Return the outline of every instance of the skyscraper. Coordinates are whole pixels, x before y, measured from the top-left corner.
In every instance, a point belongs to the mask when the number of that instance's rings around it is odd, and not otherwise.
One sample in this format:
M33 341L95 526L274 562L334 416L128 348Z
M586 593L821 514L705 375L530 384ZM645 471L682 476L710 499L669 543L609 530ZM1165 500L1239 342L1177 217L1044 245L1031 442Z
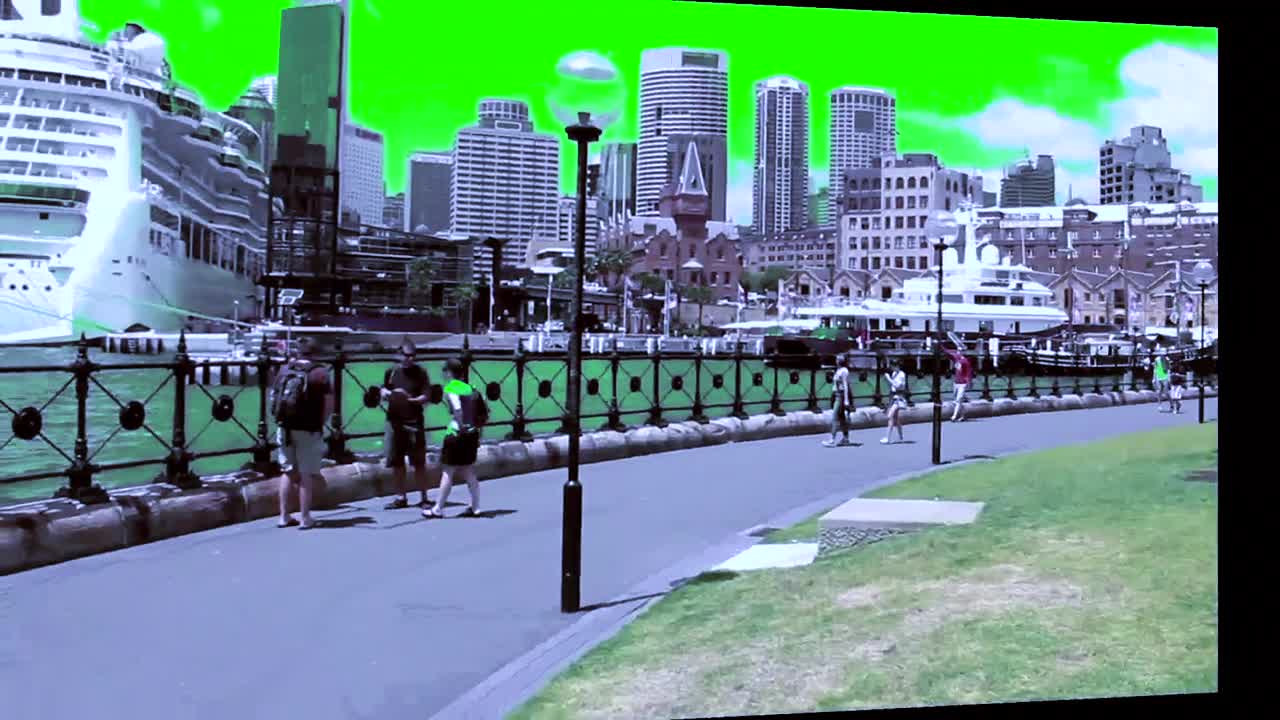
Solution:
M338 170L340 140L346 102L345 71L347 19L344 2L327 2L301 5L285 9L282 13L278 79L275 92L278 141L277 162L289 165Z
M830 171L829 180L830 188L845 188L842 175L846 169L865 169L873 167L883 156L896 154L896 99L883 89L847 86L831 91ZM842 193L833 191L830 198L832 219L836 221L839 210L836 204Z
M389 228L397 230L402 230L405 224L404 217L406 194L403 192L392 196L387 196L384 201L382 222L383 226Z
M277 88L278 82L276 76L266 76L252 81L250 88L261 93L273 107L277 104Z
M636 182L637 178L636 163L637 143L608 143L603 146L600 168L599 196L600 202L598 206L601 217L607 221L617 218L636 215Z
M1034 163L1029 159L1023 160L1008 166L1002 179L999 202L1001 207L1044 207L1056 205L1055 163L1052 155L1039 155Z
M408 161L408 186L405 196L403 216L404 230L415 233L434 234L447 232L450 227L452 189L454 164L452 152L420 152L412 154Z
M789 230L802 230L807 224L809 153L808 85L787 77L776 77L756 83L755 160L753 182L753 228L758 234L767 235Z
M1117 141L1107 140L1099 150L1099 183L1102 204L1131 204L1135 202L1156 203L1203 202L1203 191L1201 186L1194 184L1190 175L1172 167L1171 154L1161 129L1153 126L1137 126L1132 128L1129 137Z
M353 124L348 124L345 129L341 154L341 169L340 182L343 211L356 213L362 224L379 225L383 220L384 186L384 155L383 138L381 134Z
M454 170L451 198L451 226L454 233L480 238L492 237L507 242L502 256L517 261L526 256L529 243L536 239L555 238L558 232L559 172L560 141L557 137L535 132L526 102L489 98L480 103L478 125L458 131L454 152ZM488 262L487 250L477 249L477 264Z
M680 166L670 167L671 158L683 155L684 148L678 148L674 156L667 142L671 134L723 139L727 137L728 115L728 89L727 56L724 52L675 48L648 49L642 53L640 89L640 136L637 155L637 215L655 215L663 188L679 176ZM712 207L712 220L724 220L724 195L727 188L727 172L715 178L708 178ZM715 200L717 195L722 199L717 209Z

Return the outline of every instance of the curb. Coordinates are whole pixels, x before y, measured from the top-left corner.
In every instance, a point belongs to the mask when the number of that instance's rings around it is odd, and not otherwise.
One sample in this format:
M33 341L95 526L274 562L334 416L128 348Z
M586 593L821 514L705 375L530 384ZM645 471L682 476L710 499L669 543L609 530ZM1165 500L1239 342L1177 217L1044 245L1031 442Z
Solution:
M279 478L249 472L236 475L208 478L201 489L182 490L162 483L114 490L108 503L87 506L68 500L52 500L0 508L0 576L196 532L276 516ZM642 426L621 432L605 431L582 434L581 463L587 464L714 445L830 432L830 410L819 413L800 411L781 415L757 415L745 419L721 418L702 424L693 421L675 422L664 427ZM526 442L506 441L482 446L477 457L476 474L481 481L563 467L567 459L568 437L561 435ZM320 510L389 494L392 480L390 471L376 463L358 462L346 465L325 467L315 489L315 509ZM978 418L1157 402L1157 393L1146 391L966 402L968 416ZM851 431L885 426L886 416L880 408L859 409L851 415ZM928 423L932 418L932 402L909 407L902 415L904 424ZM428 487L438 487L439 470L428 474ZM952 412L954 402L944 402L943 416ZM1217 398L1217 388L1206 390L1205 398Z

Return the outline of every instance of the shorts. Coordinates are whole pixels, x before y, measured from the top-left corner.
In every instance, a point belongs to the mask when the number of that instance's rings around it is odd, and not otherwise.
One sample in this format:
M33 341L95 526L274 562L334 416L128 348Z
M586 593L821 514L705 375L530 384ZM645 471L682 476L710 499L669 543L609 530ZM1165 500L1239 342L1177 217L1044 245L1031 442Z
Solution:
M960 403L964 401L968 385L967 383L957 383L954 385L955 395L955 402Z
M277 442L280 446L278 450L278 463L301 475L312 476L320 475L323 459L327 451L327 447L322 431L312 432L293 430L288 431L290 443L286 443L285 429L277 428Z
M1171 388L1171 397L1176 400L1180 400L1184 397L1185 389L1185 385L1173 385Z
M903 410L907 408L907 403L905 397L898 395L894 395L891 399L888 409L886 410L893 409Z
M473 465L477 460L480 437L479 433L455 433L445 437L442 444L441 457L441 465L456 467L464 467Z
M385 467L390 468L404 467L406 456L413 468L420 469L426 467L426 435L424 429L398 426L387 423L384 435Z

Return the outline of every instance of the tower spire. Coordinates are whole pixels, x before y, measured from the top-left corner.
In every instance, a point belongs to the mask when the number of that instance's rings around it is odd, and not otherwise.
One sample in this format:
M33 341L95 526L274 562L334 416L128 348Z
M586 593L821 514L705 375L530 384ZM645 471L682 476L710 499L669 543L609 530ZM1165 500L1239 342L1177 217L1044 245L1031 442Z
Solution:
M688 145L682 170L677 189L677 193L683 195L700 195L707 196L707 192L703 175L696 143L691 140Z

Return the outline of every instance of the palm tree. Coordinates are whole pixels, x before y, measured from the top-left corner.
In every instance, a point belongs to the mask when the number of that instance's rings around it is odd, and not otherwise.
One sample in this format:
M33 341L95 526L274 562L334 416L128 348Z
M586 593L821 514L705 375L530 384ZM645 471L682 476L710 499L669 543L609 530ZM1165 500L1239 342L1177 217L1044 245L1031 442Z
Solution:
M446 294L446 303L455 306L455 312L462 316L461 310L465 310L465 318L463 322L464 332L469 332L471 328L471 315L474 302L479 295L473 283L463 283L451 287Z
M439 265L432 262L430 258L420 257L411 261L407 267L407 288L409 292L408 304L412 304L417 296L425 295L429 298L432 286L439 280Z

